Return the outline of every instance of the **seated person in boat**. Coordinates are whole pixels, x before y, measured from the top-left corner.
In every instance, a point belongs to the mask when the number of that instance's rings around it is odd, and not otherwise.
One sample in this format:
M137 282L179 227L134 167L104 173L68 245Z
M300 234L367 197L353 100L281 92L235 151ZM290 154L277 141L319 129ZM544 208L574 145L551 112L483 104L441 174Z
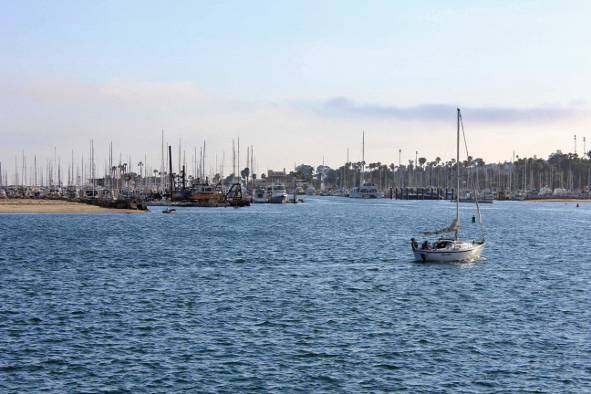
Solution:
M424 241L422 245L422 249L425 250L431 250L431 246L429 242L430 241Z
M439 249L449 249L451 242L450 241L440 240L436 242L436 246L434 246L434 248Z

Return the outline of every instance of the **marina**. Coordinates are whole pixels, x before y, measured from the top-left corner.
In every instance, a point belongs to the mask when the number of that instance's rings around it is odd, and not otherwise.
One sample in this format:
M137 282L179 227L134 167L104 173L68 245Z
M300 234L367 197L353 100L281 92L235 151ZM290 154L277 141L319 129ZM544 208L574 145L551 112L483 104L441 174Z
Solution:
M292 172L268 170L259 177L253 177L248 166L243 171L243 178L232 173L226 177L219 173L207 174L196 167L191 174L183 164L177 172L173 171L172 149L169 145L168 171L147 169L137 172L126 164L107 166L110 170L101 175L68 167L68 177L50 163L47 168L24 167L10 178L0 161L0 198L60 198L101 201L105 203L128 200L155 205L176 203L187 206L215 207L228 205L245 206L250 203L299 201L290 196L299 195L338 196L365 199L428 200L456 200L458 194L461 202L491 203L498 200L556 200L590 199L591 164L587 158L558 153L545 160L540 159L483 165L482 158L458 165L454 159L443 164L431 162L428 167L385 165L369 164L370 172L361 163L349 163L335 170L323 165L316 168L308 165L296 166ZM456 175L460 171L461 184L456 186ZM568 172L560 163L568 161ZM147 166L142 161L139 168ZM88 167L96 167L91 161ZM26 156L21 159L26 164Z
M569 0L540 2L337 2L244 2L95 2L1 1L2 39L0 111L0 393L386 394L391 393L434 394L587 394L591 392L591 253L588 228L591 217L591 151L586 146L591 116L589 22L591 2Z

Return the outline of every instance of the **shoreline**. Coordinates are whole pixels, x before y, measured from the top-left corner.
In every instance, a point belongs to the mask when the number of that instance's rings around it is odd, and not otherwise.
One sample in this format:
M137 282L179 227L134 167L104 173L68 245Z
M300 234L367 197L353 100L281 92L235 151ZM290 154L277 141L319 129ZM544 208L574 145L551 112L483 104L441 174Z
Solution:
M16 198L0 198L0 214L35 214L40 213L44 214L61 213L132 213L144 212L142 210L128 209L105 208L97 205L93 205L80 202L75 202L63 200ZM521 202L534 203L573 203L577 204L582 203L591 203L591 199L559 199L551 198L549 199L531 199L521 200Z
M33 199L4 198L0 200L0 214L12 214L41 213L45 214L60 213L111 213L115 212L120 213L130 213L143 212L141 210L105 208L96 205L92 205L84 203L61 200Z
M549 199L531 199L521 200L524 202L557 202L572 203L591 203L591 199L583 199L575 198L571 199L569 198L561 199L551 198Z

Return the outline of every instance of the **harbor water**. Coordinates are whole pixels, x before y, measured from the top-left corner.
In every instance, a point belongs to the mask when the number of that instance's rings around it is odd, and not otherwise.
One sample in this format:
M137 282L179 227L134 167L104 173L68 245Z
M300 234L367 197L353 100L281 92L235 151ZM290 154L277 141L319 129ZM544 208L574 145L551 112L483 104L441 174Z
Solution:
M244 208L179 208L175 214L162 215L162 208L152 206L152 212L136 214L2 214L0 222L0 392L97 393L396 393L588 393L591 389L591 265L590 230L591 204L514 202L498 202L481 206L487 240L482 260L460 263L415 263L409 240L419 232L449 225L455 217L455 206L447 201L358 200L335 197L307 197L304 204L262 204ZM461 205L461 237L480 237L480 226L472 221L475 205Z

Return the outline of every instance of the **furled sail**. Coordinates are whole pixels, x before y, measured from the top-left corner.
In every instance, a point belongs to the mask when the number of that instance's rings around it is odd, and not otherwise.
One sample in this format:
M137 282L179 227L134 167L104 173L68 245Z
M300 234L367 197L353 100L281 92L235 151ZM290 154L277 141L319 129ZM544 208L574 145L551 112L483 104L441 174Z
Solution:
M444 233L454 232L458 230L459 226L459 219L456 218L449 227L445 227L432 231L421 231L420 233L424 235L434 235Z

